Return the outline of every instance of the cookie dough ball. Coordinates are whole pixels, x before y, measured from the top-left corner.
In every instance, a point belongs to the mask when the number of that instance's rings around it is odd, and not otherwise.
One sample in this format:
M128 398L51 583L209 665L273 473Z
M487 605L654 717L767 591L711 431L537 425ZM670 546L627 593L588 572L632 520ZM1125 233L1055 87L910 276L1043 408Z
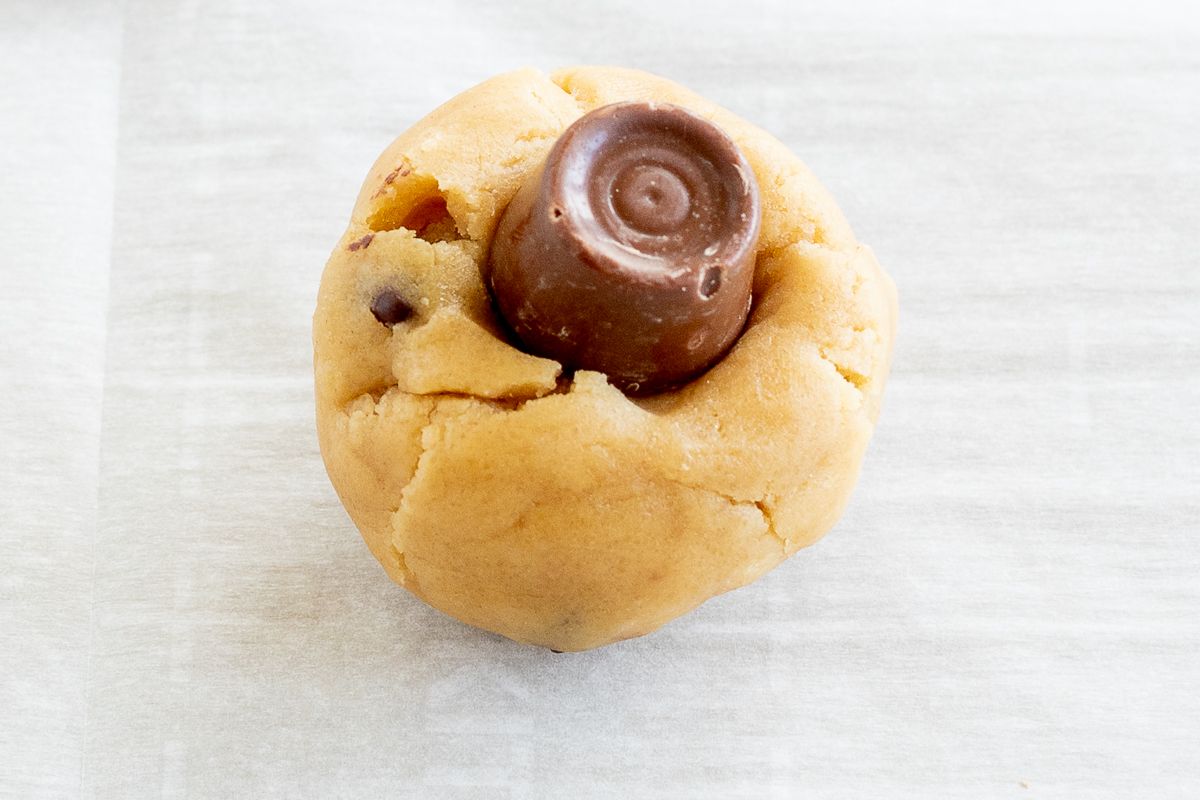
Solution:
M330 479L373 553L393 579L433 606L470 624L555 650L582 650L650 632L716 594L747 584L825 533L839 516L851 492L879 407L890 358L896 313L895 288L807 167L770 135L670 81L630 69L576 68L546 76L530 70L498 76L450 100L396 139L374 164L323 276L314 323L318 434ZM623 394L600 372L580 370L566 376L560 363L515 347L492 305L485 279L491 241L504 210L568 126L590 110L628 100L671 103L715 123L736 143L757 179L762 212L747 325L731 349L706 371L681 387L645 397Z

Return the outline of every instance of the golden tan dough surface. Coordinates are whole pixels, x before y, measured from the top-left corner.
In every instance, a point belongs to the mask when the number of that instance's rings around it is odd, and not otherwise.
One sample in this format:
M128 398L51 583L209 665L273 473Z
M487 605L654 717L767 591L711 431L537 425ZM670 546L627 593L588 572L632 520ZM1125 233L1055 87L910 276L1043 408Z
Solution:
M314 320L317 420L321 449L333 484L368 545L392 578L435 607L473 625L556 650L580 650L647 633L716 594L747 584L829 530L850 496L878 411L895 335L895 287L808 168L772 136L670 81L629 69L589 67L562 70L548 77L529 69L498 76L455 97L398 137L382 154L365 180L347 230L326 265ZM629 399L595 372L579 372L566 382L557 363L522 352L506 342L491 307L481 273L492 232L505 206L566 126L592 108L634 98L681 104L720 125L742 148L759 181L763 214L750 323L732 351L706 374L680 389L645 399ZM371 301L380 289L394 289L415 309L411 317L389 329L372 316Z

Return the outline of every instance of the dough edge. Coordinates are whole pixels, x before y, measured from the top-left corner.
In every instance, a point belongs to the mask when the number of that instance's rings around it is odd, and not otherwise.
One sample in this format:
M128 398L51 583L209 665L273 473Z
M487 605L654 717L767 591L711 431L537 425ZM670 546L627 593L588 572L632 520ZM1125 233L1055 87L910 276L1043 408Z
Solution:
M332 482L371 549L392 577L432 605L471 624L523 641L563 650L581 650L649 632L714 595L749 583L831 528L849 497L879 409L895 331L896 291L868 248L858 244L836 205L803 164L768 134L665 79L622 68L585 67L560 70L548 78L529 69L496 77L456 97L413 126L384 151L364 182L349 228L330 259L314 324L319 440ZM525 170L533 169L557 134L581 113L619 99L650 99L682 105L714 120L738 142L754 167L765 202L752 320L735 349L710 372L678 391L640 401L629 400L595 373L578 373L568 388L542 383L515 396L472 396L471 392L405 392L397 375L348 397L327 376L340 366L328 347L344 305L362 300L326 292L330 274L359 270L374 256L403 260L432 249L434 266L467 256L480 266L493 225ZM533 143L509 184L470 186L470 175L433 176L466 244L421 242L409 230L372 230L370 220L389 177L427 156L438 131L456 116L496 114L496 129L519 131L513 147ZM505 115L527 97L546 113L531 125ZM486 308L466 299L459 308L489 334ZM410 332L372 333L368 346L387 350ZM377 240L372 248L348 249L368 234ZM379 361L391 370L394 352Z

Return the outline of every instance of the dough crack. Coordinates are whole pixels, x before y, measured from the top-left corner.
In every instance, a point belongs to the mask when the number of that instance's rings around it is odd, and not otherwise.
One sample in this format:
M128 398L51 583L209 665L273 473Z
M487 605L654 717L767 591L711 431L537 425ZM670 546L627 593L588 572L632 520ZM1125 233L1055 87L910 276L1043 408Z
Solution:
M491 397L467 391L434 391L423 393L403 391L409 396L416 398L428 398L437 401L444 399L472 400L495 408L510 411L519 411L528 403L556 395L570 393L570 381L560 380L554 388L547 392L539 393L535 390L518 391L504 397Z
M420 585L415 574L408 565L405 555L393 542L390 545L396 559L398 571L400 572L402 579L402 585L416 592L420 592Z
M356 409L369 404L370 414L379 415L379 407L384 397L391 391L397 388L395 383L381 384L368 388L351 398L340 403L337 410L347 417L352 417Z
M549 78L550 82L556 86L576 104L581 113L585 113L590 110L591 104L586 102L573 90L567 88L564 84L568 83L570 78L558 75L551 75Z
M772 510L765 499L753 501L753 504L762 516L767 526L768 533L779 542L785 557L789 554L791 549L789 540L784 536L780 534L776 527Z
M781 546L782 552L785 557L790 553L790 541L778 531L775 524L773 512L768 502L770 495L766 494L760 499L742 500L732 495L710 487L700 486L677 479L669 478L670 482L687 489L706 493L724 501L734 508L754 509L761 517L766 527L766 533L776 540Z
M870 380L869 376L864 375L838 362L837 360L830 356L824 347L819 347L819 355L822 360L831 365L841 378L861 395L864 391L866 385Z
M420 450L411 474L400 494L399 502L391 512L392 537L391 546L396 554L404 575L411 578L415 584L419 584L415 574L409 566L405 555L402 538L402 526L399 518L404 511L410 495L410 490L434 449L434 442L430 441L429 437L435 425L434 417L436 416L440 403L435 402L427 411L426 421L419 430L418 439Z

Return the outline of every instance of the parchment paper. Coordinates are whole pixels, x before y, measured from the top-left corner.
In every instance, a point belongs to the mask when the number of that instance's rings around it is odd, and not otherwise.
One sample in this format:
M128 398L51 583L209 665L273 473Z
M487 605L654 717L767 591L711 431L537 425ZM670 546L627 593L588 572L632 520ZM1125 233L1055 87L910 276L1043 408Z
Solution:
M1200 29L1188 4L921 3L431 2L4 2L0 7L0 381L0 796L13 798L1148 797L1200 797L1200 423L1200 55ZM313 433L309 323L320 273L369 164L395 134L449 96L503 69L591 62L635 65L676 78L774 132L817 171L899 284L903 319L887 404L850 509L832 534L753 586L720 598L651 636L578 656L526 648L444 618L390 583L364 547L326 480Z

